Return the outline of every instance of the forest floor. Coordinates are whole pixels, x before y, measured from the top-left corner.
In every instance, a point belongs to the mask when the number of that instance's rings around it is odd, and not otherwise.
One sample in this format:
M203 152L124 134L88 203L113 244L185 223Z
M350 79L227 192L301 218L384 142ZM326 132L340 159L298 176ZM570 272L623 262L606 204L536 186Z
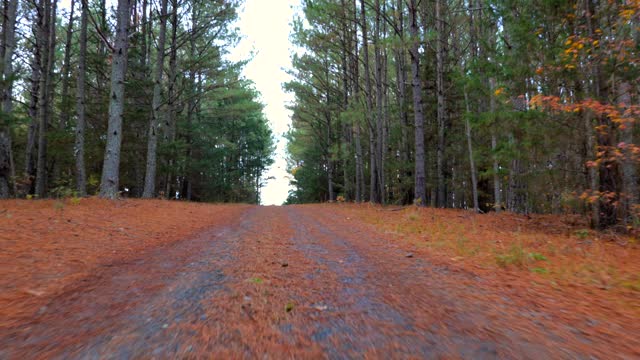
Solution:
M463 211L338 204L268 207L241 205L210 205L154 200L105 201L93 198L39 201L0 201L0 359L44 358L392 358L640 358L640 245L634 239L589 231L579 218L504 214L476 215Z

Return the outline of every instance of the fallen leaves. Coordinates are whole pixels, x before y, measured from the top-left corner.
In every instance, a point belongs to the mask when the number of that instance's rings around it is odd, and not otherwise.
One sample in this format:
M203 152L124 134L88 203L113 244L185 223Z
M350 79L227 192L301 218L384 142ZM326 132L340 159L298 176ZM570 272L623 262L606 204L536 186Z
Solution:
M0 286L3 290L0 296L0 327L36 313L49 298L58 294L73 283L88 276L99 269L136 258L145 251L181 240L193 233L217 224L230 223L249 207L242 205L217 206L173 201L149 200L127 200L109 201L96 198L87 198L79 201L73 199L57 200L4 200L0 201L0 273Z

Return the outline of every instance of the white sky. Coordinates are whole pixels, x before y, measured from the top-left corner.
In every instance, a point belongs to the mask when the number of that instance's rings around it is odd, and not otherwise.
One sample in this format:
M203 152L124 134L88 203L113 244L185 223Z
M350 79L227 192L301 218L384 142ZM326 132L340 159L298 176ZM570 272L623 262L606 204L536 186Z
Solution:
M288 129L290 122L290 113L285 107L288 102L292 101L293 97L282 90L282 84L290 79L284 69L291 67L289 34L291 29L290 24L296 11L300 6L300 0L245 0L237 26L244 37L239 46L231 51L230 60L240 60L249 58L252 51L256 54L253 59L245 68L243 73L245 77L254 81L257 89L262 94L262 102L266 105L265 113L271 124L277 143L277 148L274 164L264 177L273 177L262 190L262 205L281 205L286 199L290 188L289 183L289 175L286 171L286 162L285 155L286 141L282 136Z
M239 19L236 25L239 29L243 39L236 48L231 50L229 59L233 61L247 60L254 53L253 60L243 69L243 76L254 81L257 89L262 95L261 101L266 105L265 112L277 141L277 149L275 157L275 162L265 175L265 178L273 177L262 190L262 205L281 205L286 199L290 188L289 183L289 175L286 171L286 160L285 156L286 142L282 135L287 131L290 123L290 113L284 106L294 98L282 90L282 84L290 79L284 69L291 68L289 33L294 14L300 7L300 0L245 0L241 8ZM66 10L70 5L70 0L61 0L61 7ZM109 0L108 4L112 4L115 0Z

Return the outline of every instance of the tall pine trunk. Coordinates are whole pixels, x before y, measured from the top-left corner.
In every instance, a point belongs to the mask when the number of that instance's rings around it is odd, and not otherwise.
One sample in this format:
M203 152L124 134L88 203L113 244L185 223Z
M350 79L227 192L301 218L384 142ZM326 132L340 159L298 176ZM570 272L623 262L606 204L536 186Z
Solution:
M0 199L9 198L11 185L13 182L13 192L16 193L15 182L15 167L13 162L12 145L10 130L5 119L12 114L13 110L13 101L12 97L13 83L13 56L16 43L15 38L15 29L17 10L17 1L4 2L4 20L2 28L3 33L2 46L2 72L0 75L3 82L2 95L2 113L5 118L0 121Z
M376 195L377 202L384 203L384 122L384 88L385 86L383 76L383 57L380 42L382 33L381 22L381 5L379 0L375 0L375 26L373 34L374 56L376 87L376 123L375 121L376 130L375 157L377 182Z
M424 119L422 105L422 87L420 78L419 63L419 46L420 42L417 16L418 12L416 0L410 0L409 6L411 46L410 52L413 99L414 115L415 153L415 180L414 201L417 206L426 206L426 185L425 162L424 135Z
M471 106L466 85L464 88L464 95L466 112L465 117L465 127L471 177L472 195L472 199L474 212L480 212L479 204L478 189L477 172L475 160L473 153L473 142L471 125L469 117L472 115ZM478 39L479 29L477 16L475 14L476 8L469 13L470 28L470 38L471 54L472 58L477 58L479 46Z
M47 129L51 113L51 105L53 93L53 87L52 78L54 66L55 54L55 24L57 4L57 0L43 0L41 10L44 15L42 19L39 33L42 40L40 53L41 55L41 76L39 88L38 111L38 145L36 169L36 175L35 194L42 199L46 195L47 177Z
M155 196L156 173L157 165L157 150L159 127L161 114L162 96L162 78L164 66L164 59L166 32L167 14L168 0L161 0L161 8L159 16L160 22L157 53L154 75L154 83L152 105L152 116L149 127L147 150L146 171L144 185L143 198L149 198Z
M41 72L40 40L36 37L30 67L31 67L30 88L30 99L28 111L28 115L30 119L30 123L27 132L27 137L25 149L24 175L26 176L29 183L28 193L33 193L35 184L35 162L34 153L36 149L36 145L38 129L38 111L39 95ZM38 32L38 25L33 27L34 34Z
M117 15L117 21L115 37L115 41L112 52L111 88L110 92L109 113L107 140L104 158L100 192L100 197L114 199L118 196L120 155L121 150L125 84L125 78L127 66L128 31L131 6L133 0L118 0Z
M70 123L71 114L72 100L69 95L69 88L71 76L71 59L72 41L74 20L75 0L71 0L69 17L69 21L67 26L63 61L62 76L61 105L61 112L58 123L58 129L62 134ZM65 154L62 156L58 156L54 164L53 175L53 179L60 179L61 175L63 162L61 161L69 155Z
M410 162L410 144L409 139L410 125L407 107L406 83L407 79L406 60L406 51L401 47L394 50L396 76L397 82L397 90L396 92L401 122L401 138L398 146L400 153L400 160L406 170L403 169L400 173L400 178L397 180L403 185L405 181L410 181L413 172L407 167ZM395 11L397 15L395 25L400 41L403 45L405 40L404 31L404 10L403 0L398 0ZM412 194L412 190L402 186L403 193L402 203L408 203L413 199Z
M633 219L633 206L638 203L637 172L635 155L633 151L633 147L634 141L633 137L634 125L634 119L626 113L631 106L631 87L630 83L626 81L622 81L617 87L618 95L618 102L625 111L622 124L620 125L621 129L620 139L624 144L623 154L621 167L622 167L623 192L622 197L623 201L624 223L631 223Z
M437 207L446 207L445 168L445 163L446 107L445 88L444 84L445 60L446 42L443 16L442 11L442 0L436 0L435 6L436 10L436 31L437 35L436 40L436 81L437 103L437 123L438 129L437 160Z
M479 212L478 189L477 173L473 151L472 134L470 120L471 111L469 101L468 94L466 88L464 89L465 107L466 105L465 123L465 132L467 143L468 152L470 169L471 175L472 194L473 208L474 212Z
M491 131L491 146L493 165L494 204L494 209L496 212L500 212L502 207L501 184L499 171L500 169L497 153L496 115L496 103L494 95L495 85L495 78L489 78L490 100L490 106L489 111L494 117L494 124Z
M361 130L360 121L356 119L356 123L354 127L355 137L355 141L356 183L356 202L362 202L364 199L365 188L364 179L364 173L363 154L361 140ZM353 44L352 75L354 97L359 104L360 101L360 74L359 67L360 60L358 42L358 21L357 0L353 0L353 16L354 20L353 31Z
M587 151L587 157L592 160L596 158L597 148L597 136L595 132L595 126L593 117L590 111L584 111L584 121ZM590 79L584 79L587 84L586 88L590 90L588 95L599 98L600 86L600 70L597 63L589 72ZM595 32L593 28L592 18L593 14L592 11L591 0L583 0L585 20L587 27L587 31L590 37L593 37ZM592 192L599 190L599 183L598 168L595 166L588 166L588 182ZM591 226L595 228L600 228L600 200L591 201Z
M169 60L169 75L168 98L168 115L165 119L164 137L166 142L171 143L175 141L177 122L178 99L177 84L177 58L178 44L177 40L178 20L178 9L179 5L177 0L172 0L172 7L171 22L172 26L171 41ZM173 176L172 172L173 160L170 156L167 160L168 170L165 176L165 197L170 198L172 193L171 188Z
M340 0L342 13L341 28L341 48L340 53L342 85L342 113L348 112L349 107L349 99L350 91L349 87L348 58L352 40L347 21L347 8L345 0ZM342 174L343 182L342 193L346 201L351 200L352 185L351 184L352 180L349 176L349 159L351 135L351 128L341 120L339 128L342 135L342 142L339 147L339 157L342 161Z
M87 36L88 6L86 1L82 1L81 18L79 45L80 49L78 61L78 70L76 96L76 110L77 114L75 134L75 143L74 148L76 172L76 188L79 196L87 196L87 190L86 186L85 147L86 111L85 105L86 93L85 94L86 82L87 41Z
M190 91L187 106L187 122L185 132L185 143L186 147L185 155L185 159L182 176L182 197L191 200L192 181L193 179L191 171L191 159L193 151L193 128L194 118L197 104L196 97L198 90L196 83L197 79L195 66L191 65L192 67L189 71L189 87ZM195 30L198 24L197 9L193 6L191 14L191 30L189 36L189 59L191 64L196 58L196 35Z
M366 95L366 117L369 130L370 166L370 193L369 200L372 202L380 202L377 198L377 190L378 186L377 181L376 150L375 139L375 129L372 117L373 113L373 93L370 69L368 42L368 36L366 12L366 3L364 0L360 0L361 21L360 24L362 33L363 43L362 47L365 77Z

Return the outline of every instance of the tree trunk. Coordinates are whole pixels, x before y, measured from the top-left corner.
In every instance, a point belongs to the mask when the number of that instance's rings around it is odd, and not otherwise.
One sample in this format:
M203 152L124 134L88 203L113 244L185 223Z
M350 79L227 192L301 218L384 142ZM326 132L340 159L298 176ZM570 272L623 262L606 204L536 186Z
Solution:
M587 157L594 161L596 157L597 147L597 140L595 132L595 126L591 111L584 111L584 121L587 149ZM585 79L586 87L592 95L599 99L600 85L600 72L597 62L588 75L592 79ZM600 200L598 199L590 203L591 209L591 226L594 228L600 228ZM588 166L588 172L589 184L592 192L598 191L599 185L598 166ZM594 31L592 21L592 13L590 3L591 0L584 0L584 12L587 27L587 31L590 37L593 37Z
M383 69L382 80L385 85L383 88L383 104L381 142L381 157L379 169L380 196L382 204L386 204L388 195L387 186L386 187L387 181L385 171L386 160L388 156L389 144L389 94L387 84L389 83L388 64L388 54L385 48L382 55ZM382 31L386 34L386 29Z
M359 120L356 119L353 127L354 131L355 161L355 175L356 179L355 184L355 202L361 202L364 200L365 187L364 180L364 173L363 154L361 140L361 129ZM358 105L360 102L360 77L359 66L360 62L358 42L358 17L357 0L353 0L352 5L352 15L354 20L352 33L353 39L353 51L351 67L351 76L352 80L353 96Z
M172 7L171 22L172 26L170 55L169 58L169 76L168 99L168 117L165 117L165 141L170 143L175 141L177 121L177 79L178 74L177 69L177 54L178 46L177 41L178 19L178 0L172 0ZM173 160L170 156L167 161L168 165L168 171L165 177L165 196L170 199L171 195L172 170Z
M196 74L195 67L192 67L189 71L189 78L190 94L187 106L187 122L185 134L186 155L182 178L182 196L189 200L191 199L191 185L192 181L191 170L192 145L193 121L196 109L196 95L198 91L196 84ZM196 58L196 37L195 30L197 26L197 9L193 6L191 14L191 31L189 35L189 41L190 45L189 52L190 56L189 59L191 64Z
M153 17L151 13L147 18L148 7L148 0L142 0L142 4L141 27L140 31L141 33L141 44L143 55L142 53L141 62L142 68L146 70L149 60L150 55L149 50L150 49L149 44L149 25L152 21L148 21ZM153 6L150 8L153 9Z
M349 62L352 43L352 37L348 23L348 8L345 0L340 0L342 15L341 24L341 49L340 53L343 97L342 102L342 112L346 113L349 109L350 82L349 79ZM352 180L349 175L349 158L352 134L349 124L341 121L339 126L342 136L342 142L339 148L340 159L342 160L342 171L343 183L342 192L344 199L348 201L352 199Z
M409 10L410 20L410 35L412 39L412 45L410 50L413 96L415 136L415 180L414 203L419 206L426 206L426 186L425 163L424 134L424 121L422 105L422 90L419 67L419 45L420 41L417 14L418 10L416 0L410 0Z
M36 149L36 145L38 125L38 110L39 96L40 76L41 78L40 49L39 40L36 38L31 65L32 73L31 71L30 101L28 111L29 118L31 119L27 133L27 140L25 148L25 161L24 174L27 178L29 185L28 193L32 194L34 190L35 170L35 162L34 153Z
M477 175L475 161L473 153L472 135L470 122L469 117L471 113L467 90L465 87L464 91L464 95L466 108L465 121L465 126L467 143L469 159L470 169L471 174L473 206L474 212L479 212L478 189Z
M2 97L2 107L3 117L11 116L13 111L13 100L12 96L13 84L13 56L16 43L15 38L15 28L17 12L17 1L5 2L4 13L4 20L2 28L3 33L2 52L2 58L3 66L1 75L3 80ZM4 199L10 197L10 188L13 187L14 194L16 193L15 176L15 169L13 161L12 147L10 129L5 121L0 121L0 199Z
M62 77L61 104L61 112L58 124L58 128L61 133L64 132L70 121L72 101L69 95L69 86L71 69L70 68L72 40L73 33L74 15L75 0L71 0L69 17L69 21L66 32L65 46L63 62ZM54 165L53 176L54 179L59 179L62 171L62 158L58 158ZM65 154L64 157L69 156Z
M375 139L375 129L372 117L373 111L373 92L370 72L370 68L368 48L368 36L365 0L360 0L361 19L360 23L363 41L362 47L365 77L366 95L366 116L369 132L370 164L370 190L369 201L374 202L378 202L377 195L377 190L378 186L377 181L376 150Z
M38 145L36 171L36 176L35 193L38 197L43 198L46 192L47 178L47 129L50 112L49 110L52 92L51 90L54 54L55 30L55 15L57 6L57 0L53 0L53 5L51 0L42 0L40 9L43 15L40 24L39 35L42 42L40 43L41 67L41 75L39 87L38 110Z
M333 176L334 178L334 167L332 159L332 146L333 142L332 119L330 110L331 102L330 88L328 86L325 95L325 101L324 114L326 125L326 145L324 149L327 171L327 181L328 201L331 202L335 200L334 185ZM330 84L330 72L328 56L325 56L324 63L325 76L324 80L327 85Z
M375 156L377 182L376 197L377 202L384 203L384 149L384 110L383 106L384 102L384 92L383 65L382 50L380 44L380 40L382 32L381 25L381 9L380 0L375 0L375 26L373 36L375 73L376 85L376 117Z
M635 155L633 152L633 143L634 119L628 115L624 113L622 125L620 125L621 131L620 139L624 143L622 163L623 189L622 197L623 201L624 223L632 223L634 217L633 206L638 203L637 174ZM618 101L625 113L631 106L631 86L628 81L623 81L617 86L618 94Z
M75 155L76 171L76 188L79 196L87 196L86 179L85 154L85 139L86 117L85 99L86 95L85 91L86 83L87 37L88 6L86 1L82 1L80 36L79 42L80 51L78 61L78 68L76 102L77 119L76 122L75 147L74 151Z
M491 131L491 145L493 164L493 173L494 195L494 210L500 213L502 204L501 193L501 188L499 170L499 166L497 154L497 140L496 129L497 125L495 120L497 116L496 113L496 107L494 95L495 85L495 81L494 77L489 79L490 91L490 112L494 117L494 124Z
M106 0L99 0L99 10L100 14L99 21L100 21L99 26L101 31L106 34L108 30L107 7ZM107 55L107 51L106 44L102 41L98 41L98 56L102 57ZM90 1L88 0L82 0L85 1Z
M398 182L403 185L405 181L410 181L413 172L406 166L410 163L410 145L409 138L410 124L406 101L406 83L407 79L406 60L406 52L402 47L394 50L396 76L397 82L397 100L400 113L401 125L401 138L398 146L400 153L400 161L403 165ZM403 45L405 40L404 33L404 9L403 0L398 0L395 11L397 15L395 24L400 41ZM402 204L405 204L413 200L412 191L403 186Z
M436 10L436 26L437 30L436 49L436 66L437 110L438 139L437 152L437 179L438 183L437 196L437 207L446 207L445 184L445 141L446 119L446 103L444 83L444 78L445 44L446 40L444 32L444 21L442 18L442 5L441 0L436 0L435 6Z
M166 32L167 14L168 0L161 0L161 8L159 16L160 22L157 55L154 73L154 83L152 105L152 117L150 123L148 136L146 170L144 184L143 198L151 198L155 196L156 171L157 167L157 152L158 136L161 113L162 99L162 78L164 67L164 59Z
M118 196L120 155L122 138L122 129L124 102L125 78L127 63L128 31L131 6L132 0L118 0L116 33L115 34L115 41L112 52L111 88L110 92L109 115L107 138L101 182L100 197L114 199Z
M364 201L364 194L365 190L364 179L364 171L363 156L361 140L361 128L359 122L355 126L355 138L356 160L356 202L360 202Z
M584 111L583 118L584 116L584 126L586 141L586 157L588 160L592 160L596 158L596 152L593 117L590 111ZM591 191L594 192L598 190L598 180L597 167L585 165L587 168L587 181ZM591 225L594 229L599 227L599 204L597 200L590 203L591 217Z

